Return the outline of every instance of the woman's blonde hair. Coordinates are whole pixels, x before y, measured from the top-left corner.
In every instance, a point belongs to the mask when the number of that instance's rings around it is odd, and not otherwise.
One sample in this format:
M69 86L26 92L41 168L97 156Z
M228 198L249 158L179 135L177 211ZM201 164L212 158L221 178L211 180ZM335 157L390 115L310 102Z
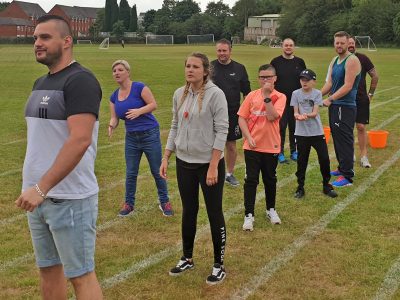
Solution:
M203 77L203 81L202 85L199 90L198 102L199 108L199 114L202 108L202 103L205 92L205 86L209 79L210 79L211 75L212 72L210 63L208 58L205 54L197 52L194 52L189 55L185 61L185 65L186 67L187 59L190 57L194 57L199 58L202 62L205 74ZM177 110L178 111L183 104L186 99L187 95L189 91L190 83L186 82L185 88L181 98L180 103Z
M112 70L113 70L115 66L121 64L119 65L123 65L125 69L129 72L130 72L130 67L129 63L125 60L115 60L117 61L113 62L112 66Z

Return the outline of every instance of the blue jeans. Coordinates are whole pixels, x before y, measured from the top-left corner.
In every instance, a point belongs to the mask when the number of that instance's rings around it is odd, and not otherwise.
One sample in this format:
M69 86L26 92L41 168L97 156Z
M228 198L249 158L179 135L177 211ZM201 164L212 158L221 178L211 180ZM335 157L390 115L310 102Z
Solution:
M135 132L126 132L125 141L126 176L126 187L125 202L130 205L134 206L135 202L135 197L139 167L140 162L143 152L146 156L158 190L158 196L160 203L165 203L169 201L166 181L159 175L159 170L161 163L162 153L159 126L148 130Z

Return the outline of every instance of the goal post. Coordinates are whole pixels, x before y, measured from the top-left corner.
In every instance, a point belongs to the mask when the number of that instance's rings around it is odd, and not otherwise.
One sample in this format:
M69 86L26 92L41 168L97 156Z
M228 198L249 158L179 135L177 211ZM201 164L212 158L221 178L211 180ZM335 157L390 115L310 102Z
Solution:
M101 43L99 46L99 49L105 50L109 49L109 38L105 38Z
M369 51L377 51L376 45L375 44L370 36L354 36L355 40L358 45L359 48L368 50Z
M172 35L146 35L146 44L149 45L170 45L174 44L174 36Z
M282 48L282 40L279 38L271 38L269 42L269 47L272 48Z
M214 34L202 34L200 35L187 35L187 44L211 44L215 43L214 36Z
M78 39L77 42L78 45L84 44L88 44L92 45L92 41L89 39Z

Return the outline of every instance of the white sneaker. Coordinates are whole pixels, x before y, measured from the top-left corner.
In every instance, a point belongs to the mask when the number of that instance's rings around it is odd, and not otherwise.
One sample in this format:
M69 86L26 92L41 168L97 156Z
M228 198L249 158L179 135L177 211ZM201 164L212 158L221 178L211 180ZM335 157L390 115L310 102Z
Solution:
M252 214L250 213L246 215L245 214L243 226L242 227L244 231L253 231L254 227L253 229L254 218Z
M371 164L370 164L368 159L367 156L363 156L362 158L361 156L360 163L361 167L366 168L371 168Z
M268 211L267 209L266 214L268 219L269 218L272 224L281 224L281 220L278 215L275 209L273 208L272 208Z

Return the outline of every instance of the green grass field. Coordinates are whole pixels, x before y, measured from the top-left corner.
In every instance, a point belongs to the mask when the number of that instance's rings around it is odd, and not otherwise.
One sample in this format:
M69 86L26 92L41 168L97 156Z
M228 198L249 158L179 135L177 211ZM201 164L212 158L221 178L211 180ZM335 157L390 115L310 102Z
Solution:
M400 162L399 138L400 134L400 73L399 69L400 49L383 49L367 53L374 63L380 76L378 91L372 103L370 128L383 128L390 132L387 147L383 149L368 149L372 169L363 169L356 164L355 186L338 189L339 197L333 200L321 193L321 179L315 153L311 156L306 185L306 198L300 202L293 199L296 186L295 175L296 163L278 167L278 182L277 209L282 220L282 226L273 226L265 219L265 203L261 185L259 189L254 232L243 232L243 188L226 187L224 193L224 209L227 226L226 281L221 285L211 288L204 283L213 263L211 236L204 204L201 200L194 256L196 269L177 278L168 276L168 270L175 265L181 254L180 236L181 206L175 175L174 162L170 166L168 184L175 217L163 218L157 206L157 194L146 159L142 159L136 205L137 211L132 218L121 219L116 216L124 198L124 128L120 126L111 140L106 136L109 118L108 97L116 87L111 75L111 63L117 59L127 59L132 66L132 79L145 82L152 90L158 102L158 109L155 114L161 125L162 140L165 145L170 123L172 96L175 89L184 84L184 59L192 51L204 52L215 59L214 46L128 46L124 48L114 45L108 50L100 50L95 46L77 45L75 49L75 58L95 73L103 88L96 172L100 188L96 268L106 299L391 299L400 299L398 288L400 280L400 204L399 200ZM24 107L35 78L48 71L45 67L35 62L32 46L0 46L0 117L1 121L0 134L0 299L40 299L38 270L35 265L26 215L13 204L21 190L21 171L25 154L26 134ZM256 80L257 68L280 54L281 50L257 46L238 45L233 48L233 58L246 66L253 89L258 88ZM333 48L297 48L295 54L305 59L307 66L317 72L317 88L322 86L329 61L335 54ZM244 166L242 151L240 149L236 173L243 184ZM323 121L327 125L327 109L320 110ZM334 157L332 140L329 144L330 155ZM336 161L332 157L332 168L336 167Z

